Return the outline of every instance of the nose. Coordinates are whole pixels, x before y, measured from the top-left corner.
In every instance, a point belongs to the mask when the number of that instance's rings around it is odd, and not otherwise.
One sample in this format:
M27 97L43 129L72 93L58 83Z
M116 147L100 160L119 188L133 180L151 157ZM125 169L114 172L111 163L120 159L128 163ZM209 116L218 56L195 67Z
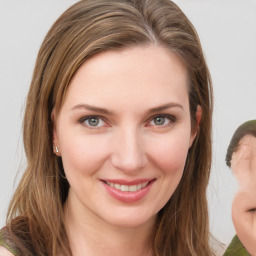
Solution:
M147 162L147 158L146 153L144 148L142 136L139 131L136 131L136 129L126 129L121 131L116 135L114 145L114 150L112 154L111 160L114 167L124 172L131 173L135 173L139 170L146 166Z

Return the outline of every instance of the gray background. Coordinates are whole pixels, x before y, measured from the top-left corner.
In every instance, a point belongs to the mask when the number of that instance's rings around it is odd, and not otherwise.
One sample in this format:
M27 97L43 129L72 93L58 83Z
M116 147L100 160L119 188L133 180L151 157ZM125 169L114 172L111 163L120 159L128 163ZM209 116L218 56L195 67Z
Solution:
M225 165L225 153L232 134L239 124L247 120L256 118L256 2L251 0L175 0L191 20L198 31L212 76L214 88L215 105L213 126L214 134L213 169L208 191L211 231L218 239L225 243L229 242L234 234L231 216L231 204L236 188L236 183L230 171ZM25 101L37 53L44 36L57 17L76 0L0 0L0 167L0 226L4 225L6 211L13 191L24 169L25 161L22 145L22 136L21 127Z

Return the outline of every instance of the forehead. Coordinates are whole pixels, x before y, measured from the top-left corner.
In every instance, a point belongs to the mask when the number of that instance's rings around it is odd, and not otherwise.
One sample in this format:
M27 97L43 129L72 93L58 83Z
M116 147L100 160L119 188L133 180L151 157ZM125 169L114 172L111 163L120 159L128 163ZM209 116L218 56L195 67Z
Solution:
M256 158L256 137L255 137L251 135L244 135L240 140L235 150L232 155L231 162L231 168L236 168L237 165L241 166L246 163L251 163L249 162Z
M238 144L238 150L241 149L245 149L249 147L255 146L256 144L256 137L255 137L252 135L246 135L242 137Z
M188 89L187 72L185 67L178 56L163 47L151 45L152 46L136 47L119 50L113 50L100 53L87 60L79 69L71 81L65 99L66 103L70 103L70 101L86 101L89 105L95 102L103 105L107 98L111 98L112 102L108 102L109 105L122 101L124 105L127 103L127 108L131 100L135 104L141 103L146 98L154 105L162 104L165 101L184 101L184 96L188 97Z

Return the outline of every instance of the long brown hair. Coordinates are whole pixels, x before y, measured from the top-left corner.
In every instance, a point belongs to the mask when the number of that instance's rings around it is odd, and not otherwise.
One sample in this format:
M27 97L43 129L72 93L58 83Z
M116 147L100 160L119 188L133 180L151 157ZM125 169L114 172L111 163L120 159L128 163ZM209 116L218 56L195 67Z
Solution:
M209 178L211 163L211 131L212 109L212 95L211 80L196 31L190 22L180 9L172 2L168 0L82 0L70 7L54 24L46 36L39 51L28 96L24 120L24 145L27 158L27 167L10 204L7 222L11 238L16 244L22 255L51 255L56 256L60 254L65 256L72 255L69 245L63 219L63 209L68 192L69 185L66 179L61 160L53 154L51 113L54 106L57 114L61 107L67 89L71 79L79 68L87 59L100 52L140 45L156 44L164 47L177 54L187 68L189 84L189 97L192 129L195 128L197 104L202 107L202 117L197 136L188 154L183 176L179 185L175 192L163 209L159 212L152 243L154 255L162 256L173 255L212 255L209 245L208 211L207 207L206 190Z

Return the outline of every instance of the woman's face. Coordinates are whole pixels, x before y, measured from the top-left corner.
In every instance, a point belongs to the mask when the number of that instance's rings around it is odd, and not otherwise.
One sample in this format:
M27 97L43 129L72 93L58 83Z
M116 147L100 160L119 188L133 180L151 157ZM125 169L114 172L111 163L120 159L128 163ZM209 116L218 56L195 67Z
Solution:
M150 46L129 48L121 51L109 51L98 54L87 61L82 65L70 83L63 105L56 119L53 114L54 122L54 145L59 146L59 155L62 159L66 176L70 186L68 201L74 210L82 216L91 217L112 225L123 226L138 226L153 220L158 212L168 201L177 187L181 179L188 151L194 139L196 133L191 130L191 123L188 96L188 84L186 71L182 63L176 56L160 46ZM197 121L200 121L200 108L197 113Z

